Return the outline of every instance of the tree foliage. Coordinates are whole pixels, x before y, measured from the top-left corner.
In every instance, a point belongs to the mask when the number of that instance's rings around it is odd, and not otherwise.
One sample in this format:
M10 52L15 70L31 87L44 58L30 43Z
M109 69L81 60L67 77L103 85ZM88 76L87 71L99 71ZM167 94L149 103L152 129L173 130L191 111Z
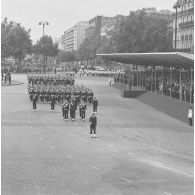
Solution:
M131 12L127 20L120 25L119 31L112 36L112 41L116 48L117 52L164 52L171 51L172 49L172 31L169 27L168 25L168 21L160 19L154 18L149 18L144 11L141 11L139 15L137 15L133 12Z
M61 62L68 62L73 61L77 59L76 57L76 53L74 52L68 52L61 50L60 50L58 54L58 60Z
M81 45L78 51L78 56L80 60L95 58L96 53L111 53L120 52L122 53L135 52L139 53L144 52L167 52L172 51L172 30L169 25L169 21L158 18L153 17L153 18L149 17L144 10L141 10L138 15L134 12L130 12L129 16L127 18L123 18L119 20L115 23L115 27L110 34L111 34L111 37L101 37L101 39L94 37L90 39L85 39Z
M5 18L3 22L1 24L1 30L2 28L1 35L1 39L2 43L1 47L2 53L2 58L6 58L11 56L18 60L20 63L27 53L31 53L32 46L32 42L30 38L30 30L31 29L27 30L18 23L14 23L13 21L8 22L7 18Z
M53 57L57 56L58 52L58 44L53 42L53 39L49 36L43 36L45 37L41 37L34 46L34 52L35 54L39 54L47 56L51 56Z

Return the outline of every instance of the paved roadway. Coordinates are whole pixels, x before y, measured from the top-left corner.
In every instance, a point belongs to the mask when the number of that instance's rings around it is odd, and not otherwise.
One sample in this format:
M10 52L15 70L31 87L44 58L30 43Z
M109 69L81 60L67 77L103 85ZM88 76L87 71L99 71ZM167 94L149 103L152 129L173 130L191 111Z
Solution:
M13 79L18 81L25 82L25 84L16 86L7 86L1 88L2 130L2 184L1 189L3 195L18 195L22 194L27 195L106 195L193 195L193 128L178 120L162 113L149 106L142 103L134 99L125 99L121 97L119 91L113 87L108 86L107 80L101 79L92 80L88 79L83 79L77 80L77 84L82 84L93 89L99 101L97 134L98 138L90 138L89 133L89 125L88 120L83 122L78 119L74 122L70 121L64 121L61 117L61 108L58 104L55 114L50 112L50 105L46 104L38 104L38 112L32 112L32 106L28 97L27 90L26 75L12 75ZM87 115L88 119L92 108L88 106Z

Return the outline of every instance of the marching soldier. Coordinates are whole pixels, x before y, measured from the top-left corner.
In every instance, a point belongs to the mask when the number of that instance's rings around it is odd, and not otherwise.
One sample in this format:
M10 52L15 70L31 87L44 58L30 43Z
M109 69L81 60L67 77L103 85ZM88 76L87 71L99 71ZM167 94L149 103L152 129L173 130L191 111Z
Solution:
M85 102L82 102L81 107L81 119L84 120L85 120L85 116L86 112L87 109L86 104Z
M55 104L56 98L55 100L55 95L51 95L51 111L54 112L55 110Z
M79 108L79 114L81 120L82 118L82 110L81 112L82 108L82 103L80 102L78 106Z
M69 105L68 101L65 101L64 108L64 116L65 120L68 120L68 117Z
M92 105L93 103L93 112L97 112L98 102L98 101L95 96L93 99Z
M37 109L37 102L38 98L36 94L34 94L32 99L33 105L33 111L36 111Z
M75 118L76 106L73 101L70 103L70 116L72 120L75 120Z
M62 117L64 120L65 116L65 100L62 104Z

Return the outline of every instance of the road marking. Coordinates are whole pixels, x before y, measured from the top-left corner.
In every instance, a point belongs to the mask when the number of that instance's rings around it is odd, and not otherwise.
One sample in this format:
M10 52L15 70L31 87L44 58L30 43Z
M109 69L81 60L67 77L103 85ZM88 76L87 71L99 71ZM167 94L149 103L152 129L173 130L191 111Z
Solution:
M179 170L172 167L166 166L166 165L162 163L157 161L153 161L145 159L137 159L138 161L149 164L154 166L168 170L174 172L178 172L176 173L182 174L188 177L194 177L194 173L192 172L188 173L190 172L187 173Z
M29 127L32 128L32 127L33 126Z
M98 169L98 168L94 166L90 166L91 168Z
M54 149L56 148L52 145L51 148Z
M36 133L34 130L33 132L34 136Z
M135 154L128 152L129 155L134 156L135 156Z
M111 145L108 145L108 146L113 148L115 146Z
M132 180L127 179L125 178L121 178L121 179L130 183L132 183Z
M68 158L72 159L72 156L71 155L67 155Z
M84 133L85 134L87 134L86 130Z
M163 192L163 194L161 195L172 195L172 193L167 192Z
M40 141L42 141L42 137L40 137Z

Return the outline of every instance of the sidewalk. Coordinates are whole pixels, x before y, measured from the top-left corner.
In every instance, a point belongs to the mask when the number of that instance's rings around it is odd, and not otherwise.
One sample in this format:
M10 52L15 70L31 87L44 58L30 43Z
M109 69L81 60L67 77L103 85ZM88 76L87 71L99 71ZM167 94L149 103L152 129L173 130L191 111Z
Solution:
M9 84L8 80L6 83L3 81L1 81L1 86L6 86L18 85L25 84L23 83L18 81L12 80L11 83L11 85L9 85Z

